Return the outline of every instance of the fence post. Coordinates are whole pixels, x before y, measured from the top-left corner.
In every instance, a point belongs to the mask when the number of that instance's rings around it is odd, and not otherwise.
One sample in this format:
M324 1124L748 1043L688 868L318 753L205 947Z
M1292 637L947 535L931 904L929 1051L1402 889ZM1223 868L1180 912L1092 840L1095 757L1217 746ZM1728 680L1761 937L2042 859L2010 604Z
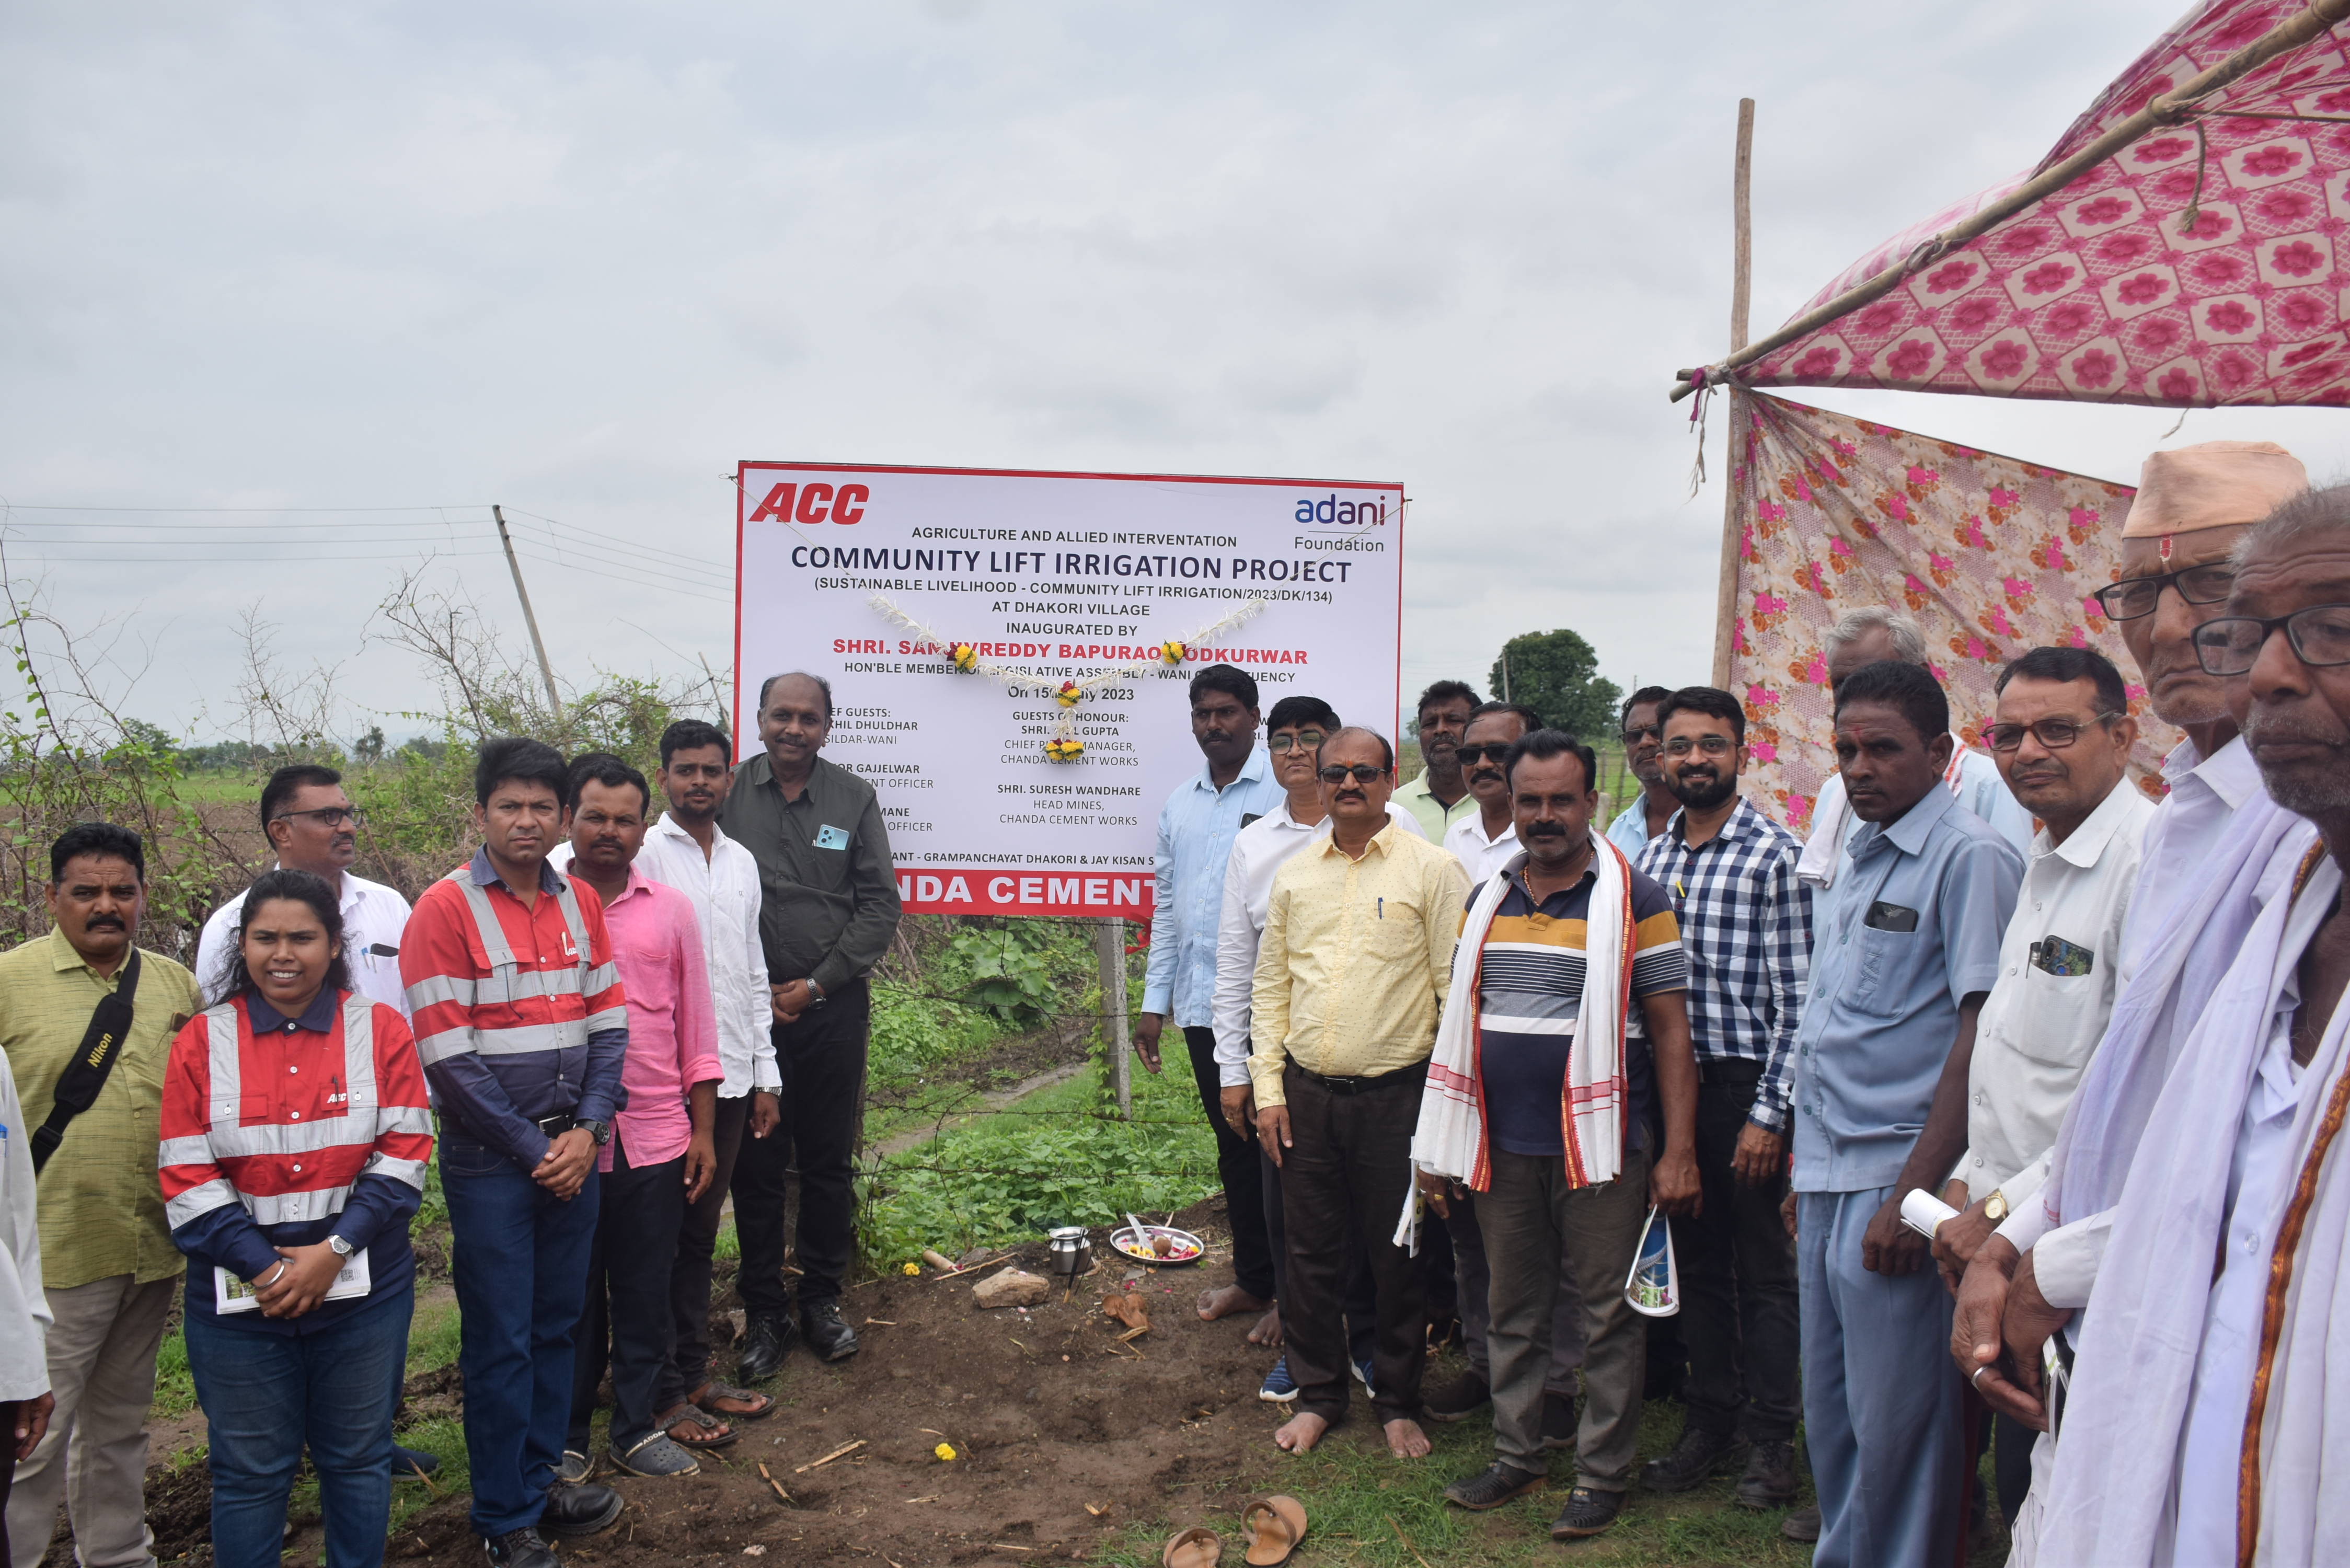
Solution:
M1131 1120L1129 1021L1125 956L1125 919L1121 917L1108 917L1097 920L1096 940L1107 1044L1113 1085L1120 1118Z

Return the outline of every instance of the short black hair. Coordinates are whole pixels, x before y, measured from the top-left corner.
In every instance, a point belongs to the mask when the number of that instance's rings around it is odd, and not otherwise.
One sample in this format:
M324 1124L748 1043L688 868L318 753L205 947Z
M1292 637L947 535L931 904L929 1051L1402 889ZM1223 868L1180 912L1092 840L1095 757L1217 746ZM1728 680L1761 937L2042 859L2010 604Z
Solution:
M2042 646L2029 650L2008 664L1996 678L1994 691L2002 693L2013 677L2063 683L2086 680L2093 683L2099 711L2119 714L2127 712L2127 692L2120 672L2111 660L2093 649L2066 646Z
M673 722L663 732L660 741L659 753L661 765L667 767L676 751L717 746L730 765L733 759L731 738L725 731L707 722L689 719Z
M1734 743L1742 746L1745 726L1745 716L1742 705L1731 691L1709 686L1690 686L1666 694L1659 702L1658 722L1660 729L1671 716L1684 710L1728 721L1732 728Z
M1321 745L1316 748L1316 764L1318 769L1322 753L1331 743L1347 735L1364 734L1378 741L1382 747L1385 771L1391 775L1395 770L1395 755L1393 747L1387 738L1377 732L1362 726L1347 726L1326 736Z
M1619 715L1619 728L1628 724L1629 715L1634 707L1645 704L1660 704L1674 694L1670 690L1660 686L1652 685L1638 688L1624 701Z
M343 775L335 768L315 763L299 763L280 767L273 772L264 786L259 804L260 821L265 831L282 808L299 790L308 787L325 787L339 785Z
M1303 695L1293 695L1277 701L1265 722L1267 732L1290 727L1319 726L1327 733L1340 727L1341 721L1334 710L1322 699Z
M1246 671L1228 663L1220 663L1205 667L1195 674L1190 684L1188 701L1191 705L1197 706L1205 693L1223 693L1234 697L1246 710L1256 711L1259 705L1259 693L1256 682Z
M484 807L498 784L508 781L545 784L560 803L567 798L567 771L561 755L551 746L530 737L510 736L489 739L481 747L474 774L477 805Z
M1480 718L1500 714L1514 714L1521 719L1525 734L1544 729L1546 725L1541 715L1530 706L1522 703L1500 701L1488 701L1476 707L1469 716L1468 723L1473 724Z
M795 670L781 672L769 676L763 682L759 691L758 709L764 712L770 690L778 680L795 675L810 680L820 689L824 701L825 720L828 726L833 718L833 692L829 682L826 678L806 671Z
M244 959L242 943L244 931L258 909L271 900L292 899L307 905L318 918L330 943L341 948L329 961L323 988L330 992L351 992L348 948L344 943L345 929L337 891L313 872L282 867L263 874L247 889L236 925L236 939L231 944L219 993L207 999L213 1005L240 997L256 989Z
M62 883L64 868L72 858L85 855L123 858L131 865L142 883L144 879L143 843L138 833L108 822L82 823L68 829L53 843L50 853L51 885Z
M1847 677L1835 695L1835 712L1839 719L1845 708L1856 702L1871 702L1893 708L1909 722L1922 741L1928 742L1950 732L1948 698L1927 668L1890 659L1867 664Z
M652 803L645 775L614 754L591 751L573 759L567 771L565 790L562 798L567 809L577 810L582 788L591 781L613 788L632 785L639 790L641 800L640 812L649 813Z
M1596 789L1596 755L1595 750L1571 734L1550 729L1539 729L1523 735L1511 746L1504 762L1505 781L1513 783L1515 766L1529 757L1544 761L1570 753L1577 758L1585 774L1584 792L1587 794Z
M1472 686L1456 680L1440 680L1428 686L1419 697L1414 711L1415 716L1424 713L1432 705L1464 700L1473 708L1481 702L1480 693Z

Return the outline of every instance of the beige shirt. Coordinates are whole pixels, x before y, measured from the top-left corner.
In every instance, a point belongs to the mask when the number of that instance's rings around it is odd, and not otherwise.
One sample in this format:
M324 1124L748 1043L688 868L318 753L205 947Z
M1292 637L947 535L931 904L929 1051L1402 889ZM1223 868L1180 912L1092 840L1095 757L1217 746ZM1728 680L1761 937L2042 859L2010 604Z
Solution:
M1319 838L1282 865L1273 882L1252 994L1253 1052L1249 1064L1258 1106L1285 1105L1283 1073L1290 1061L1311 1072L1330 1076L1377 1076L1425 1059L1430 1051L1469 886L1460 863L1441 847L1402 832L1391 820L1370 841L1359 861L1350 858L1329 836Z

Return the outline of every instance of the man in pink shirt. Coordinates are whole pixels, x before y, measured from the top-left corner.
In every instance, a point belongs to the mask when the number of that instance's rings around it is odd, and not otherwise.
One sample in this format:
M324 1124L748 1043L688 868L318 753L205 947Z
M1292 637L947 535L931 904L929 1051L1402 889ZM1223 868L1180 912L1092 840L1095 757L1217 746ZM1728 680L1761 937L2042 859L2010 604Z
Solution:
M588 1451L597 1389L608 1362L615 1396L608 1456L615 1469L637 1476L695 1474L698 1461L655 1425L655 1391L671 1335L668 1261L674 1256L686 1205L700 1196L714 1174L713 1122L721 1067L706 958L688 896L645 877L632 864L644 839L650 795L645 777L613 755L590 752L573 761L568 771L569 875L598 896L627 1004L629 1042L621 1073L625 1099L598 1158L600 1200L583 1314L577 1332L570 1435L563 1459L563 1480L584 1480L595 1469Z

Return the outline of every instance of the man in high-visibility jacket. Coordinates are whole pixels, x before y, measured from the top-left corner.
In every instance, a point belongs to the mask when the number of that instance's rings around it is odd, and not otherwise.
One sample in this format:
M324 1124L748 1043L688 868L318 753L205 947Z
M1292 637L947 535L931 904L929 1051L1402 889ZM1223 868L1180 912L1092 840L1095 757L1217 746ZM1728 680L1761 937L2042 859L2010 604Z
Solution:
M564 827L565 763L551 747L525 738L501 738L484 744L476 772L476 826L485 841L472 861L420 897L399 954L420 1054L442 1112L442 1178L453 1235L473 1528L484 1538L493 1568L557 1568L542 1535L587 1535L610 1525L623 1503L602 1485L556 1485L571 1403L574 1330L580 1315L598 1206L596 1157L626 1098L620 1074L627 1044L626 1012L599 900L546 863Z

